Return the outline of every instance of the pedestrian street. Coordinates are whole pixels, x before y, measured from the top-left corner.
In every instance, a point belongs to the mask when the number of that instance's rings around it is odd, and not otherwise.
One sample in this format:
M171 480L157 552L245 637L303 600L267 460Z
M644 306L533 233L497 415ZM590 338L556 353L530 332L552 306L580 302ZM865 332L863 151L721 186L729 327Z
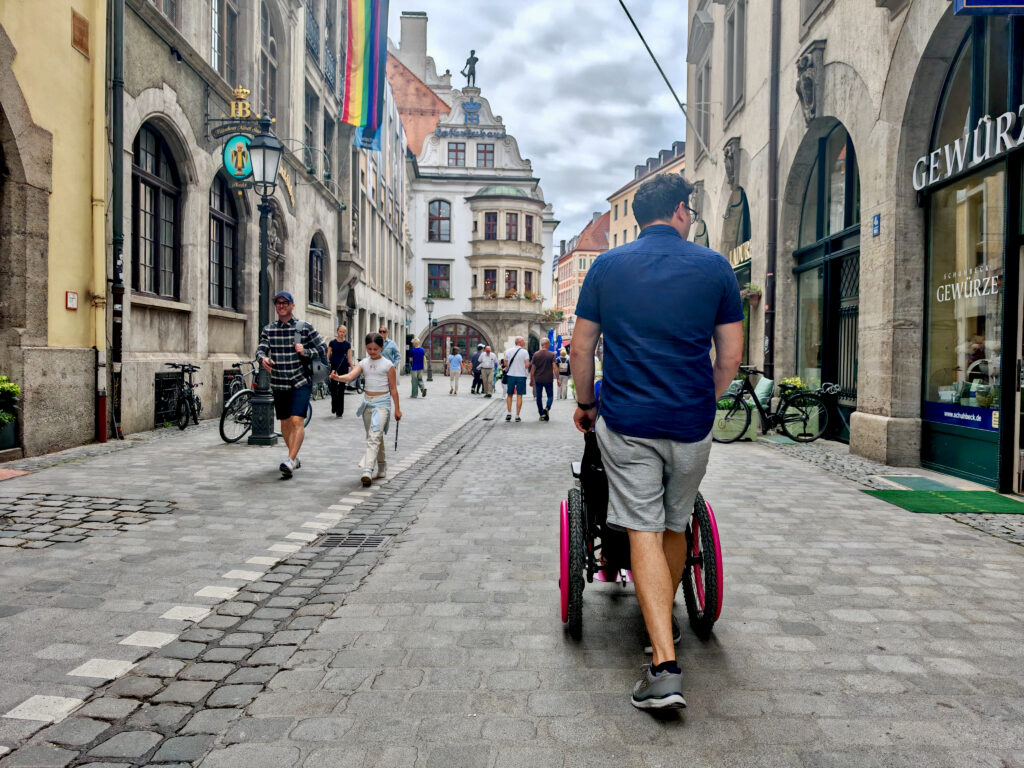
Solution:
M628 695L644 657L642 624L632 587L592 583L584 591L582 641L571 641L558 617L558 505L572 483L569 465L583 450L571 420L572 401L556 401L546 424L527 399L521 423L504 422L504 401L470 396L465 378L458 398L431 389L426 399L409 400L404 377L399 450L389 434L389 479L364 491L355 464L364 447L363 430L352 409L339 422L318 402L294 479L282 481L276 467L283 449L225 446L207 423L0 482L2 503L39 494L62 511L86 498L118 501L98 514L113 517L109 534L35 548L0 547L0 768L77 765L284 768L291 766L818 766L1024 766L1024 652L1019 641L1024 629L1024 549L939 515L916 515L863 494L860 486L761 443L716 444L702 489L716 512L724 551L725 605L711 641L702 644L689 630L681 597L675 611L684 628L679 650L688 709L656 717L632 708Z

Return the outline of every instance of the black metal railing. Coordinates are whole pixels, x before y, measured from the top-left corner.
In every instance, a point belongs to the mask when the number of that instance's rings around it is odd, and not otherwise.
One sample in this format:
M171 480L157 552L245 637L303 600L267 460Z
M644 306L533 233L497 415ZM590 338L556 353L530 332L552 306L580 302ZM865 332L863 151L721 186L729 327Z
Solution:
M336 78L336 60L330 48L325 48L324 55L324 78L332 90L335 86Z
M314 58L318 66L320 65L320 28L314 16L314 10L311 5L307 3L306 24L306 46L308 51Z

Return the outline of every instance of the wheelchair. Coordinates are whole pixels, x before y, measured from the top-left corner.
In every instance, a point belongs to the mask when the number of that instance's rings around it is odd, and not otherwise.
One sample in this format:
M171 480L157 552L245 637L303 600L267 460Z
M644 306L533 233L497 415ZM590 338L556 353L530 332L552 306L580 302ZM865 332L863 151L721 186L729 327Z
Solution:
M607 520L608 488L595 433L585 433L585 448L582 461L571 463L574 485L560 505L560 570L559 577L561 617L574 641L582 638L584 587L594 581L625 584L632 582L628 534L608 527ZM714 511L698 491L686 532L687 554L681 583L690 626L701 640L708 640L721 613L724 592L722 553Z

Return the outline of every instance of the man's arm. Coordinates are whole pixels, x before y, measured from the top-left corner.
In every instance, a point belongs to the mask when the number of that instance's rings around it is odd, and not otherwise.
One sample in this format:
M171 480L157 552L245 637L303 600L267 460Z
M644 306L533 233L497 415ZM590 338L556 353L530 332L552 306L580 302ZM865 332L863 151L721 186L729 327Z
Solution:
M595 375L594 357L601 332L600 324L577 316L570 348L570 365L578 399L587 404L594 401L595 395L594 379ZM594 407L585 411L578 407L574 415L574 421L580 432L586 432L593 428L597 410L595 402Z
M720 398L733 381L735 377L742 359L743 337L743 325L741 321L716 326L713 334L715 351L714 372L714 378L716 398Z
M261 331L259 343L256 352L256 359L262 366L265 370L270 371L273 364L269 356L269 337L268 326L265 326Z

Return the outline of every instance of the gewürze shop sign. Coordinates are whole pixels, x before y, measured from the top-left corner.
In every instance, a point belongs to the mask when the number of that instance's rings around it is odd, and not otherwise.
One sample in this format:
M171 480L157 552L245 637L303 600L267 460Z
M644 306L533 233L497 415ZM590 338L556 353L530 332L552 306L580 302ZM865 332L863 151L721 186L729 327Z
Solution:
M918 159L913 168L913 183L915 190L921 191L946 179L1011 151L1024 144L1024 104L1015 112L1007 112L994 119L987 115L979 120L976 127L954 141Z

